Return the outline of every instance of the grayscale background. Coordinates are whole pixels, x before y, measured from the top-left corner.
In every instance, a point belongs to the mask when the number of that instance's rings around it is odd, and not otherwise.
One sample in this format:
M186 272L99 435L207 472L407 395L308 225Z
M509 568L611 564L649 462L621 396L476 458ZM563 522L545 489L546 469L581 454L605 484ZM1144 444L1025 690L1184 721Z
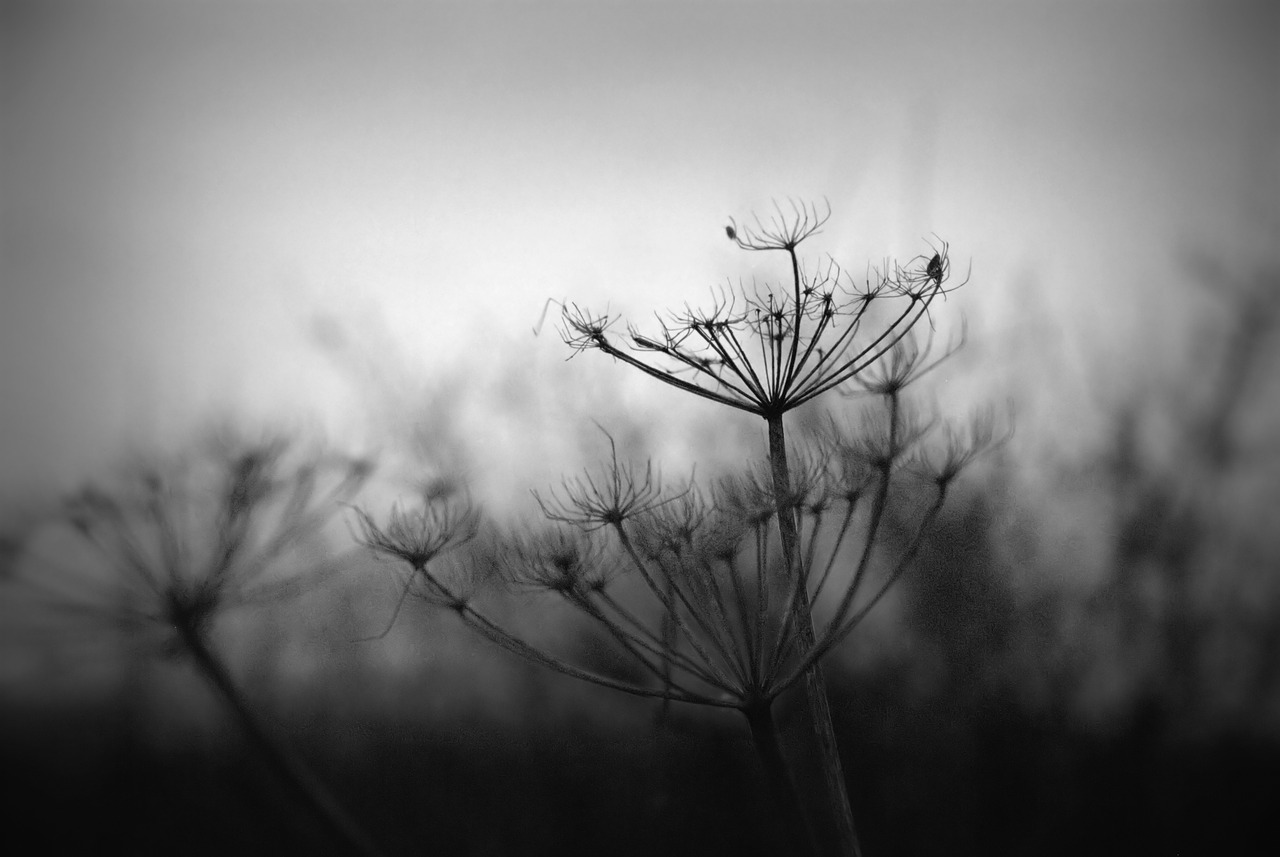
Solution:
M759 422L689 398L593 353L567 360L555 300L610 311L652 329L654 313L704 302L718 286L786 277L785 267L726 241L723 226L792 199L830 203L832 219L806 249L855 273L948 241L953 267L971 279L934 312L942 336L966 324L968 344L927 386L938 411L962 414L992 403L1016 428L997 465L976 473L923 570L888 602L865 640L839 653L838 723L849 769L871 772L853 795L869 816L868 854L1192 852L1228 831L1244 845L1270 837L1254 786L1280 774L1279 376L1280 252L1280 12L1265 2L969 3L474 3L5 0L0 15L0 498L6 523L6 579L38 574L58 546L16 547L59 499L147 454L179 455L207 425L266 426L376 456L381 468L362 496L378 511L423 478L453 480L502 523L537 517L530 495L607 454L597 422L637 461L650 457L672 477L738 466L760 450ZM352 546L349 517L336 516L328 533L342 585L315 588L300 605L235 618L223 633L238 675L402 853L755 853L743 744L715 717L655 738L649 708L522 666L420 604L376 645L347 642L386 621L397 592L380 564ZM0 690L10 753L38 809L64 814L49 850L127 846L139 853L286 853L307 841L284 821L209 693L175 661L153 664L108 629L89 633L64 614L46 618L17 586L0 590ZM503 609L532 628L551 621L517 599Z

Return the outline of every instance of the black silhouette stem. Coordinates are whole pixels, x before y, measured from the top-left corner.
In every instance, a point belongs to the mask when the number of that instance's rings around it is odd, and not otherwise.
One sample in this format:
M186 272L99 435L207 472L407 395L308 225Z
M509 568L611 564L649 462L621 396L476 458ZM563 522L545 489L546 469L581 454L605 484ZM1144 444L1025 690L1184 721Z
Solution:
M796 735L797 742L816 746L822 777L822 794L830 821L836 828L828 834L833 840L834 853L858 857L860 852L820 664L815 660L804 672L805 702L798 729L804 729L806 719L813 735ZM799 543L794 504L790 502L791 488L782 413L767 415L770 463L779 530L790 584L803 588L799 563ZM817 645L808 595L803 590L791 601L792 621L800 651L810 651Z

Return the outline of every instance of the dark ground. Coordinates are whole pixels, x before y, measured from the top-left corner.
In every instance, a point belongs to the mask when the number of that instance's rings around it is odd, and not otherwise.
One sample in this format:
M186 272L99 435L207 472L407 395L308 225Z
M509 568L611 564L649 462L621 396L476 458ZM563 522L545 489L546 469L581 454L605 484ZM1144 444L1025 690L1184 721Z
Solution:
M1181 737L1164 711L1150 709L1125 728L1103 736L1030 715L1001 699L903 699L888 671L846 682L833 695L833 707L867 855L1273 854L1280 843L1274 818L1280 747L1243 736ZM292 744L337 792L392 855L771 854L770 815L745 732L734 719L685 710L663 728L646 719L609 725L601 715L521 723L513 715L417 726L373 713L320 716L301 703L287 724ZM3 768L10 790L7 841L32 843L26 853L169 855L337 854L259 762L246 754L230 728L151 740L114 706L25 709L11 704L4 716Z

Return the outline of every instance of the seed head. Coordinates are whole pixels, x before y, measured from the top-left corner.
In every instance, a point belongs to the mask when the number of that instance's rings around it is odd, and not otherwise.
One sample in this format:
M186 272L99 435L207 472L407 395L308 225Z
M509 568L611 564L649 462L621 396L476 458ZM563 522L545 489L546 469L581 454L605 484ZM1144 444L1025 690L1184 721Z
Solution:
M927 275L939 285L941 284L943 273L943 268L941 255L936 251L928 263L926 270Z
M478 532L479 512L468 503L454 504L450 499L429 498L424 500L420 507L406 511L397 506L393 507L386 525L380 525L363 509L355 508L359 530L358 540L371 551L404 561L415 571L420 571L440 553L469 541Z
M540 532L517 540L509 555L505 558L506 574L516 586L554 592L571 599L581 597L593 590L602 588L608 582L604 572L599 544L592 539L589 533L576 533L562 528Z
M919 474L944 489L952 483L960 473L976 459L1007 442L1012 435L1012 423L999 435L996 430L994 413L989 410L974 415L963 425L948 424L944 426L941 442L918 453L915 468Z
M615 442L609 433L601 429L609 443L611 452L610 460L601 473L584 475L563 481L561 491L550 490L545 498L534 490L533 495L548 520L574 525L588 531L607 526L616 526L671 502L681 495L663 491L660 477L654 470L651 462L647 462L642 470L619 462Z

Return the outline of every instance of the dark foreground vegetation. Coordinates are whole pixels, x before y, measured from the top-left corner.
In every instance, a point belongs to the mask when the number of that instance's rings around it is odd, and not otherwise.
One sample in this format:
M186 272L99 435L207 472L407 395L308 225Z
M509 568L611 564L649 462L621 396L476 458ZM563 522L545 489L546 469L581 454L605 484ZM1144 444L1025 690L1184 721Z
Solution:
M1150 708L1107 730L1090 730L1055 713L1030 711L1007 692L952 683L928 693L903 680L903 665L887 665L832 683L833 712L855 803L864 815L863 848L870 854L1269 854L1277 843L1274 798L1280 767L1280 744L1254 736L1189 730L1170 711ZM747 738L732 717L675 717L668 726L647 726L602 700L598 712L569 716L544 697L508 702L501 711L420 720L360 703L358 686L345 706L331 703L349 692L338 685L291 700L276 722L390 854L525 855L606 854L631 855L771 854L771 814ZM323 836L232 730L170 725L161 738L119 700L50 707L6 706L2 764L11 787L5 837L51 854L223 855L346 854ZM570 691L568 679L546 678L548 695ZM165 719L164 701L156 700L151 717Z
M509 587L413 590L413 578L393 592L370 553L337 546L332 527L343 514L371 522L350 506L374 470L369 460L316 452L297 456L286 439L220 439L168 467L135 466L119 486L87 489L28 517L10 516L0 547L4 649L0 739L7 841L48 854L737 855L793 853L798 825L778 811L778 790L735 709L690 704L693 694L626 695L610 688L647 679L585 612L574 613L548 593ZM1218 323L1196 332L1193 356L1112 410L1104 444L1074 460L1000 453L968 483L958 486L922 538L911 504L884 503L877 548L910 566L876 608L822 664L833 732L864 855L1275 854L1280 845L1274 806L1280 763L1280 542L1275 536L1280 467L1271 372L1280 303L1273 275L1235 286L1223 270L1206 269ZM416 573L442 558L474 570L496 565L506 536L469 514L425 513ZM611 682L600 688L513 657L536 646ZM537 581L587 605L608 583L542 576ZM804 695L794 688L776 697L779 733L806 717ZM402 515L386 543L410 541L412 518ZM512 635L470 633L481 615ZM924 282L942 283L936 255ZM677 647L643 649L676 660Z
M1273 799L1280 770L1280 734L1273 713L1274 676L1244 683L1260 689L1254 703L1233 708L1232 678L1134 654L1157 647L1172 625L1131 615L1129 637L1109 638L1104 630L1117 599L1018 589L997 541L999 505L974 493L939 523L916 569L849 657L830 661L832 711L854 807L867 819L860 833L864 853L879 855L1271 854L1278 841ZM409 607L396 632L373 644L350 643L354 631L379 622L386 600L362 598L375 571L367 557L352 556L350 572L297 603L255 620L257 629L235 647L246 697L389 855L777 854L778 820L747 736L734 714L636 700L525 664L475 638L444 608ZM13 790L7 832L17 841L39 842L43 854L346 854L351 849L326 834L246 742L211 692L179 657L144 667L129 659L93 693L78 685L42 702L10 696L3 715L3 766ZM569 623L571 644L602 669L615 668L585 625ZM1239 655L1260 668L1266 660L1255 635ZM1233 630L1221 616L1200 626L1207 636ZM1076 626L1066 617L1097 612Z
M1168 521L1147 505L1128 506L1092 584L1053 585L1053 568L1081 562L1076 555L1056 556L1027 531L1028 506L992 477L960 498L936 525L911 572L828 672L833 719L865 853L878 855L987 854L1270 854L1278 842L1273 800L1280 769L1275 667L1268 641L1277 617L1267 535L1259 528L1234 533L1232 549L1263 564L1232 566L1228 550L1205 531L1170 555ZM370 585L384 572L364 553L346 553L323 584L212 632L248 704L389 855L775 854L779 823L746 733L734 713L634 699L529 665L474 636L444 607L412 603L385 640L352 642L385 622L389 593ZM181 651L145 658L129 645L138 633L99 630L86 644L72 617L18 679L6 683L0 757L8 784L6 836L57 854L345 854L351 848L329 835L249 744L221 700ZM604 672L622 669L582 619L554 610L525 624L556 626L559 645ZM1177 606L1166 588L1224 566L1254 587L1239 604L1231 599ZM494 609L519 622L519 600L496 599Z

